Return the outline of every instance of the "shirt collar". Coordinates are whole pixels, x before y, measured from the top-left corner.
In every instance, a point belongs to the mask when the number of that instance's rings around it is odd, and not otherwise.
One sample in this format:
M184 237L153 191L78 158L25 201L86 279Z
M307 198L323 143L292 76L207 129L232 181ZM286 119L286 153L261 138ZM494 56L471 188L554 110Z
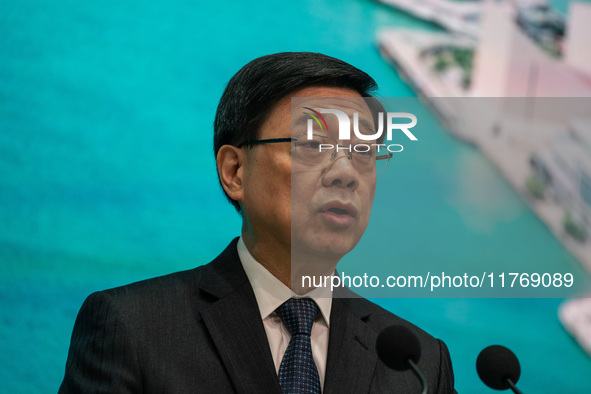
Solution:
M240 260L252 287L256 298L262 319L266 318L274 312L279 306L292 297L292 291L273 275L251 255L243 241L241 236L237 245L237 249ZM317 289L304 296L312 299L316 302L327 325L330 327L330 315L332 303L332 298L321 294L317 290L323 289Z

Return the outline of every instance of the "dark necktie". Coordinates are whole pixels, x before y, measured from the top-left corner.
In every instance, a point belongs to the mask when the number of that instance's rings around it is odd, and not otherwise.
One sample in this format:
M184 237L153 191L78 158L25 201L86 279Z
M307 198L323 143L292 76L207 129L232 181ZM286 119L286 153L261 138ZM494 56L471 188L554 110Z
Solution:
M276 312L291 335L291 339L289 343L281 363L278 375L282 393L297 394L303 393L320 394L321 390L319 375L312 355L311 342L310 337L313 323L318 311L318 307L313 300L306 298L297 299L293 298L287 301L278 308Z

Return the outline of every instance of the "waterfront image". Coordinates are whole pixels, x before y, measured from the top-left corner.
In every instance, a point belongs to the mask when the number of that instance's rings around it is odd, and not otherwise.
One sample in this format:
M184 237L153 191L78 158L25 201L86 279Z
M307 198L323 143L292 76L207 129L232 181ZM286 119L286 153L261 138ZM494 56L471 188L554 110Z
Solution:
M497 274L512 267L531 273L571 273L583 290L591 284L591 111L591 60L584 46L591 38L586 22L591 15L589 3L514 1L492 2L329 0L293 2L225 2L106 1L99 3L25 0L0 6L0 194L0 354L2 393L56 392L63 378L72 328L81 305L90 293L189 268L211 261L239 231L241 221L220 190L212 148L213 118L227 80L243 65L256 57L283 51L317 51L343 60L367 72L379 83L379 97L400 99L420 113L416 145L410 143L389 162L387 172L378 175L375 203L365 238L338 268L347 271L360 254L372 248L373 269L385 273L437 266L441 272L453 267ZM590 307L586 293L529 296L498 293L484 296L404 297L381 294L371 300L446 342L453 363L458 393L492 393L479 379L475 366L477 354L488 345L501 344L515 351L523 368L518 387L525 392L591 393ZM562 117L552 116L547 103L563 107ZM378 250L364 241L369 238L382 240ZM471 126L485 124L480 132Z

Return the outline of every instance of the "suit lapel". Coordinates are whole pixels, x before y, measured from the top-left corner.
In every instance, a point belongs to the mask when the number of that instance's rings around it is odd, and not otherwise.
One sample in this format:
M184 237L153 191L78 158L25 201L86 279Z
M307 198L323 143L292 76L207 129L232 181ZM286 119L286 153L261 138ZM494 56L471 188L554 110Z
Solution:
M280 389L277 376L255 296L241 265L236 249L236 239L220 256L209 265L209 269L199 288L217 299L206 309L201 312L202 319L216 347L234 385L238 392L280 393Z
M368 317L356 315L349 306L347 299L334 298L331 312L329 345L327 361L327 370L325 379L324 394L328 394L348 392L355 393L365 393L369 391L377 358L374 348L377 335L362 320Z
M236 248L237 238L208 266L199 286L199 291L212 297L212 303L201 311L201 316L226 368L234 386L238 392L281 393L277 375L254 293L240 262ZM334 298L331 311L329 342L324 390L324 394L334 394L346 392L364 393L369 391L377 358L374 348L377 334L363 321L370 317L351 306L351 300L344 298Z

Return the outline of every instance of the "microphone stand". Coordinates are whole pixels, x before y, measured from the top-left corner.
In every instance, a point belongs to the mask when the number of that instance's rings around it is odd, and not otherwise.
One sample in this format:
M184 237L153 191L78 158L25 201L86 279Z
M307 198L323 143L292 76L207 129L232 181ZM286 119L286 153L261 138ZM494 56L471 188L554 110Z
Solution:
M421 394L427 394L428 390L428 387L427 382L424 375L416 365L410 357L408 360L409 364L415 373L419 378L422 384L422 389L423 387ZM515 393L519 394L523 393L517 392Z
M507 381L512 391L516 394L523 394L516 386L510 378L507 378Z

